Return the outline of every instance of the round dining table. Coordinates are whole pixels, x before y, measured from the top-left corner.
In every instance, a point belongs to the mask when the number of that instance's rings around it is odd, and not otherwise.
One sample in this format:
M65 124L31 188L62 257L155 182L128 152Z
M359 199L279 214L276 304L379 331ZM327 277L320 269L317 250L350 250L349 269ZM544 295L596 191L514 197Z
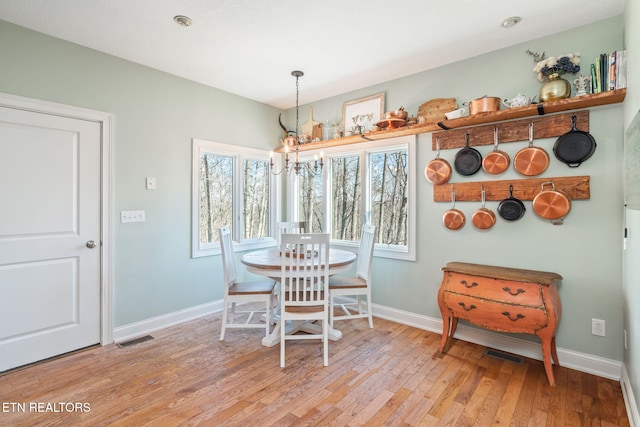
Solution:
M268 277L275 280L279 280L281 275L281 261L280 250L277 248L259 250L245 253L241 257L241 261L249 272ZM351 264L356 260L357 255L350 251L331 248L329 252L329 275L334 275L348 270ZM279 316L272 333L262 339L262 345L270 347L280 343L280 334L281 322ZM295 323L297 324L287 325L287 333L295 333L296 330L311 333L318 333L319 325L307 323ZM342 335L340 331L335 329L330 326L328 333L330 339L334 341L339 340Z
M243 254L240 261L247 267L247 271L272 278L280 278L281 272L281 258L279 248L272 248L270 249L253 251ZM334 275L348 270L350 266L355 260L357 255L350 251L331 248L329 252L329 275Z

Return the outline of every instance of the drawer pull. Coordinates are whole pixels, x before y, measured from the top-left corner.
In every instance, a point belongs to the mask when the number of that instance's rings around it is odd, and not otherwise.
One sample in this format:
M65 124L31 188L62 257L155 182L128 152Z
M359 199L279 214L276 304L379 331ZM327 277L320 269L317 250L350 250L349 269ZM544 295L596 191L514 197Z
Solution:
M521 288L517 289L517 291L515 292L512 291L511 288L507 287L504 287L503 290L507 292L513 296L516 296L520 294L525 292L525 290Z
M523 314L517 314L515 318L512 318L509 312L505 311L501 313L512 321L516 321L525 317Z
M458 304L466 311L470 311L478 307L474 306L476 305L471 304L468 309L467 307L466 307L464 302L459 302Z
M466 287L469 288L471 288L479 285L477 284L479 283L473 282L470 284L468 284L466 280L461 280L460 283Z

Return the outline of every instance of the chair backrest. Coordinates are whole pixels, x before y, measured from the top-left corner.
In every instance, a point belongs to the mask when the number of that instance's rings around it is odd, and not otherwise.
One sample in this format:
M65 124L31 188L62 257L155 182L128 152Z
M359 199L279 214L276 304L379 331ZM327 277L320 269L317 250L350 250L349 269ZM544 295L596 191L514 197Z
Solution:
M297 233L296 234L300 233L304 233L306 230L306 221L291 221L289 222L277 222L277 243L279 248L281 245L281 234Z
M372 225L364 225L362 228L361 237L356 265L356 276L362 278L368 282L370 278L372 254L373 255L375 231L376 227Z
M219 237L221 248L222 261L223 265L225 287L227 288L234 284L236 280L236 275L235 254L234 254L230 226L219 227Z
M330 237L329 233L305 233L300 234L282 234L281 255L281 282L283 289L281 300L284 306L317 306L327 301L329 273L329 249ZM288 291L284 291L285 286ZM324 291L327 286L327 292Z

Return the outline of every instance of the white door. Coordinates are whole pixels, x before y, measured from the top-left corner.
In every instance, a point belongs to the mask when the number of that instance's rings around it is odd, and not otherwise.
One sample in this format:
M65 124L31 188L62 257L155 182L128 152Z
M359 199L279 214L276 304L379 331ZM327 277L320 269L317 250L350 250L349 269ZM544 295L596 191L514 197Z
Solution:
M101 302L100 276L101 148L101 123L0 106L0 372L100 342Z

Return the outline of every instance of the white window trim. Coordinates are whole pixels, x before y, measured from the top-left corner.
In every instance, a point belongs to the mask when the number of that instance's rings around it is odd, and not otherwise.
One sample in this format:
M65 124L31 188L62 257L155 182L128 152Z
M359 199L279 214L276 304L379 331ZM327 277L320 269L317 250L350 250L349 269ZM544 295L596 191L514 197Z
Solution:
M239 193L242 188L242 173L239 173L242 164L245 159L254 159L269 161L271 156L269 151L214 142L193 138L192 145L192 258L216 255L221 254L220 243L200 243L199 234L200 202L199 204L200 157L202 153L210 153L234 157L234 195ZM272 236L263 238L244 241L241 240L242 221L240 197L234 197L234 210L236 214L233 220L233 228L234 251L242 251L258 249L275 246L276 241ZM272 175L269 204L271 213L269 226L271 231L275 230L280 210L280 179ZM279 168L279 159L274 158L274 167Z
M408 151L408 161L409 199L407 209L407 247L394 246L376 243L374 247L374 256L412 261L416 261L416 215L417 173L416 135L410 135L401 137L369 141L361 143L323 149L325 167L323 173L325 209L323 225L326 231L329 225L328 220L330 216L330 198L328 192L328 172L331 157L353 154L361 156L361 169L362 177L361 182L369 182L364 179L369 169L366 159L366 154L381 151L387 151L394 146L406 146ZM357 252L359 242L351 242L332 240L331 245L334 247ZM294 179L290 179L288 185L288 200L295 200L296 190L296 183ZM310 150L300 154L300 161L308 161L314 158L314 154L320 154L320 150ZM290 218L296 218L296 207L293 203L289 203L289 212ZM362 195L363 199L368 197L368 187ZM368 217L369 212L363 214ZM363 218L365 224L367 218Z

